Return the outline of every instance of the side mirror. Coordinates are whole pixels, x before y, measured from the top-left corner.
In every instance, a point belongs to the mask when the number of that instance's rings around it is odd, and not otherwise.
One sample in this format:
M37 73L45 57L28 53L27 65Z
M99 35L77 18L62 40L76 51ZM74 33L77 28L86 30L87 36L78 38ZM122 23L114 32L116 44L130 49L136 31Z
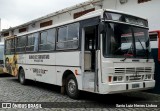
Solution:
M105 23L103 22L102 21L99 25L99 31L100 33L104 33L106 29L105 27Z

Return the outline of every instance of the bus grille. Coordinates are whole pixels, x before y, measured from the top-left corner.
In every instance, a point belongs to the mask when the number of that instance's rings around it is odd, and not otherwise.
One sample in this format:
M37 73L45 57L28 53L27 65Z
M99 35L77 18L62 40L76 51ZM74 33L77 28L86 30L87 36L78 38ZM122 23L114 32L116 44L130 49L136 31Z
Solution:
M141 73L151 73L152 72L152 68L150 67L129 67L131 68L127 67L129 68L115 68L115 73L118 74L134 74L138 72Z

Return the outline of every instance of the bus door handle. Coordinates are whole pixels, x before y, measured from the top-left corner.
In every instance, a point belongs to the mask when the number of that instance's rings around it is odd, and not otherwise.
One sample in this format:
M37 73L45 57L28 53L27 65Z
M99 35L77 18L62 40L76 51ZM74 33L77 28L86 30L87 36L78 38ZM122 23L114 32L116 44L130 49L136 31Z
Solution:
M59 73L61 71L56 71Z

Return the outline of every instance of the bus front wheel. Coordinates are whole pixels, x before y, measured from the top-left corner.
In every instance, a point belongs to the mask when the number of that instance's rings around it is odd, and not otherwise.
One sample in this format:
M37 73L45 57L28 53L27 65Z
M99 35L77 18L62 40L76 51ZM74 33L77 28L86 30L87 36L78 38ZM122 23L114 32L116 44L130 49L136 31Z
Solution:
M19 77L17 78L19 78L19 82L23 85L26 84L25 73L23 69L20 69L19 73Z
M66 84L66 91L68 96L73 99L78 99L79 97L79 93L77 81L74 75L70 75L67 77Z

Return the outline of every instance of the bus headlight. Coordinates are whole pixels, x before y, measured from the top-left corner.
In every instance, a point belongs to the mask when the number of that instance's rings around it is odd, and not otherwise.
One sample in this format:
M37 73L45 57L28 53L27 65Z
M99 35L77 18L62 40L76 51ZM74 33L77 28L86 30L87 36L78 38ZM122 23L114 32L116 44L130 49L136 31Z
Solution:
M114 76L113 78L113 82L122 82L123 80L123 76Z
M123 77L122 76L118 76L118 81L122 81L123 79Z
M114 76L113 79L113 81L117 81L117 76Z

